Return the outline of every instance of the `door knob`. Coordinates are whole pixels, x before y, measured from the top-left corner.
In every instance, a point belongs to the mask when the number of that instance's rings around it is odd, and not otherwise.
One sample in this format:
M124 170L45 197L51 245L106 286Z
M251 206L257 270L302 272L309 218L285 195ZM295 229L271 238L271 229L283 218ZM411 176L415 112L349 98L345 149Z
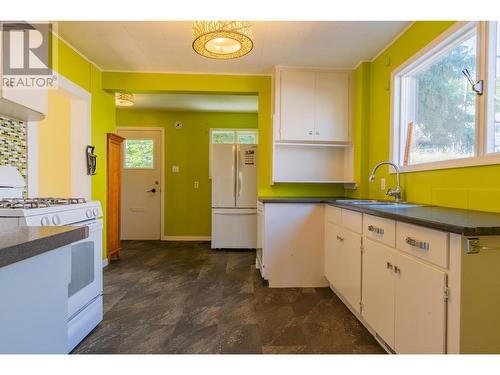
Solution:
M156 193L156 189L154 187L153 189L146 191L149 192Z

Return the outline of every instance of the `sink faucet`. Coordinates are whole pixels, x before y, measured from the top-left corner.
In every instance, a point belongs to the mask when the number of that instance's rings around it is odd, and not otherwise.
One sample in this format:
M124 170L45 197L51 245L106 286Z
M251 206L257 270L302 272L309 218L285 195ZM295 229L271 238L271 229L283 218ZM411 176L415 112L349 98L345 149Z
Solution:
M402 191L400 185L400 169L395 163L387 161L384 161L379 163L374 167L370 176L369 179L370 182L373 182L375 178L375 174L378 168L383 165L388 165L392 166L395 170L397 174L397 185L395 190L391 189L390 187L386 193L386 195L394 197L396 202L400 202L401 201Z

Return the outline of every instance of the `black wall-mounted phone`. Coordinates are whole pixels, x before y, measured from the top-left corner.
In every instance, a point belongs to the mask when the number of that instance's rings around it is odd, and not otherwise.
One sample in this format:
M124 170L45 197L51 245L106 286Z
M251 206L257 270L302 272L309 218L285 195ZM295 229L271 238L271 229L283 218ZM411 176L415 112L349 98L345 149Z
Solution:
M96 173L96 160L97 156L93 153L95 148L96 147L88 145L86 148L87 171L87 175L95 175Z

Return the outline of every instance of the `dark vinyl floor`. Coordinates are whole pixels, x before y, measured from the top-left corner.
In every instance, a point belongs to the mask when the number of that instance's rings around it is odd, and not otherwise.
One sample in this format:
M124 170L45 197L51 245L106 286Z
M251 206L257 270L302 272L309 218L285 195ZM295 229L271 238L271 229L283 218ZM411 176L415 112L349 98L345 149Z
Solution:
M375 340L335 295L329 288L308 288L270 289L264 283L255 267L255 251L211 251L208 242L125 241L123 245L121 260L110 265L104 270L104 320L74 351L74 353L380 353L384 352Z

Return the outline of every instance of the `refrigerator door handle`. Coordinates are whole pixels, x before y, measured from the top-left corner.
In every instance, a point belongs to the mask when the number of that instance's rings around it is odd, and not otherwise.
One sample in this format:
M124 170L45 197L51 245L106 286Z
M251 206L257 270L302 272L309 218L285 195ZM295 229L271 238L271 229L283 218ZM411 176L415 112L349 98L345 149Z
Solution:
M238 185L237 178L234 178L235 176L235 173L238 173L237 162L237 158L238 152L237 145L233 145L232 149L233 155L233 161L234 165L233 170L233 177L234 179L233 184L233 197L235 200L234 204L235 203L236 205L236 194L238 187Z
M239 146L238 144L237 153L237 175L238 173L237 180L237 186L238 190L237 197L240 197L242 192L242 173L241 169L242 165L241 154L240 156L241 151Z

